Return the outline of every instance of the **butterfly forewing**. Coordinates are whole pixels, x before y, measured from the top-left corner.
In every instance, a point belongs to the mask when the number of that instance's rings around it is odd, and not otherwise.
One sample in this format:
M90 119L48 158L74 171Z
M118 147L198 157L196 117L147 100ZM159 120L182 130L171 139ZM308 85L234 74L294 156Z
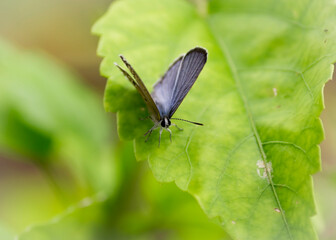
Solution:
M154 90L152 95L157 105L162 116L171 118L195 82L197 78L204 66L207 60L207 52L204 48L196 47L188 52L186 55L174 62L162 79L154 86Z
M161 78L154 86L152 94L151 94L160 112L161 116L168 116L169 113L171 109L171 101L173 92L172 90L174 86L174 81L172 80L176 79L182 60L184 56L181 56L173 62L167 71Z
M186 54L182 61L177 78L176 79L171 102L172 103L170 112L169 117L172 117L175 112L195 82L203 68L207 60L207 50L198 47L193 49Z

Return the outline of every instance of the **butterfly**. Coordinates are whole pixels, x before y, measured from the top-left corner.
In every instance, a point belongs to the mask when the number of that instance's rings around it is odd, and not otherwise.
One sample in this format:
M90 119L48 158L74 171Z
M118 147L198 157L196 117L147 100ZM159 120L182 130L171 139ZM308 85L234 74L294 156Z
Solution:
M146 103L150 117L154 124L154 126L147 131L144 136L148 135L146 142L154 130L160 127L159 144L160 147L161 136L164 128L170 133L170 142L171 140L172 133L169 128L171 125L176 126L179 130L183 130L170 121L173 120L182 120L194 124L203 126L204 124L178 118L171 118L174 114L195 82L203 68L207 60L207 50L201 47L197 47L190 50L185 54L176 59L170 66L166 72L154 85L152 93L150 94L143 82L132 66L127 61L122 55L119 55L122 60L132 75L132 77L129 73L116 63L114 63L123 74L133 85Z

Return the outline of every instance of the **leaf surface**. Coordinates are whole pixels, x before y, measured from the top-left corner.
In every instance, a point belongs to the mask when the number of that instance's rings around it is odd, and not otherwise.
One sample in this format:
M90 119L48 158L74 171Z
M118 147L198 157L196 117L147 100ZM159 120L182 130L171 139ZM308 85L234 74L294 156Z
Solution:
M335 32L332 23L335 18L335 6L333 1L326 0L276 1L247 0L233 1L210 0L206 14L199 14L195 7L185 1L171 0L150 1L146 0L126 0L113 3L110 9L93 27L93 32L101 36L97 53L103 57L101 73L108 78L105 94L105 107L107 111L118 112L118 128L120 137L124 139L135 139L135 152L138 160L148 160L156 179L163 182L175 181L178 187L192 194L198 201L201 207L210 218L218 217L224 229L235 239L316 239L316 234L309 219L315 212L311 175L320 170L320 154L318 144L323 140L323 132L319 116L323 108L322 88L332 73L332 64L335 60ZM160 148L158 148L158 130L145 144L143 135L153 124L149 121L139 121L147 115L144 103L133 87L112 64L116 61L121 65L118 55L123 54L137 71L149 89L166 70L173 60L195 46L206 47L209 52L208 62L192 89L174 116L203 123L204 128L176 122L184 131L173 130L173 142L169 143L169 135L165 131Z

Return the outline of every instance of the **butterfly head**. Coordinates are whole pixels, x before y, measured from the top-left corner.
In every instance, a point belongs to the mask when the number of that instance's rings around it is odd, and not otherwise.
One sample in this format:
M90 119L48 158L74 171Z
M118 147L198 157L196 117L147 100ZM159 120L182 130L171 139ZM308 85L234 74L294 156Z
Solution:
M162 121L161 122L161 126L165 128L168 128L171 124L171 122L168 117L164 117Z

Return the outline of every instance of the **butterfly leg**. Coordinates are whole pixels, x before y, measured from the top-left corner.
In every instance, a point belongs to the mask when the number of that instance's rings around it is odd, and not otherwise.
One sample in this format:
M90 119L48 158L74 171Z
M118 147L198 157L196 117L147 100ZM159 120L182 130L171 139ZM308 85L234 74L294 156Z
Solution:
M148 136L145 141L146 142L147 142L150 136L154 129L156 129L158 124L156 124L144 134L144 136L148 135Z
M170 133L170 142L172 142L172 133L170 129L168 128L165 129Z
M153 131L151 128L147 133L146 131L145 137L148 133L148 135L145 141L146 142L147 142L149 138L151 135L151 134Z
M159 143L158 147L160 147L161 137L163 129L161 126L160 130L159 139Z
M172 123L171 125L176 127L178 130L182 131L184 130L176 125L177 124Z

